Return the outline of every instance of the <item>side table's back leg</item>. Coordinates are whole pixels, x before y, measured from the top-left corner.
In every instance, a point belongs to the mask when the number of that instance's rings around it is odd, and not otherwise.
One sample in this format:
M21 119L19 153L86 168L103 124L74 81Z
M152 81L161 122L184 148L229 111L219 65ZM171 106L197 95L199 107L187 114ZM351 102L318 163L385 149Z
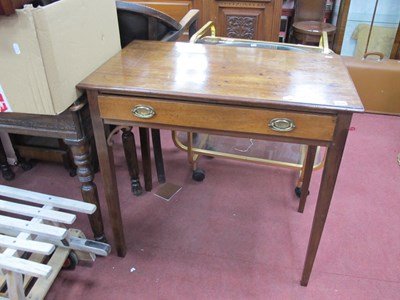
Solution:
M139 132L141 148L142 159L143 169L144 178L145 190L147 191L151 191L152 189L152 176L151 163L150 144L149 129L140 127Z
M158 181L160 183L165 183L166 181L165 171L164 166L163 160L161 143L160 130L158 129L151 129L152 140L153 144L154 157L156 166Z

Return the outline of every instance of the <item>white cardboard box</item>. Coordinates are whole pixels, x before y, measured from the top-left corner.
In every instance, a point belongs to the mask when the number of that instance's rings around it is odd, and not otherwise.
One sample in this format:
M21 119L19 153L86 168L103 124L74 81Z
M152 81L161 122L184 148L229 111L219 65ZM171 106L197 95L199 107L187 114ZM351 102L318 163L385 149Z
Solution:
M74 87L81 81L120 50L120 42L115 0L61 0L45 6L34 8L29 4L10 16L0 16L0 112L13 112L55 115L61 113L71 105L82 93Z

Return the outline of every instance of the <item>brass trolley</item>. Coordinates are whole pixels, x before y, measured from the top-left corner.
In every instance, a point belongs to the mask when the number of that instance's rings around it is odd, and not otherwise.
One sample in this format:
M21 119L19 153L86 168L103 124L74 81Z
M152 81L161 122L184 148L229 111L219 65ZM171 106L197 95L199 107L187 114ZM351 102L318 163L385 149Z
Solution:
M305 165L305 158L307 154L308 146L304 145L243 138L230 137L190 132L172 131L172 137L175 144L179 149L187 152L188 156L188 160L191 165L193 171L192 178L196 181L202 181L205 177L205 171L198 167L198 159L200 156L217 157L240 160L248 162L288 168L299 170L299 177L296 184L295 191L296 195L300 198L303 179L303 169ZM211 20L192 36L190 42L195 43L210 44L218 46L225 46L248 47L293 51L329 54L333 52L328 48L327 37L326 32L322 35L319 47L313 46L299 45L282 43L241 39L221 37L217 37L215 27ZM325 156L325 148L318 147L315 161L314 162L314 170L320 169L323 165ZM208 32L212 33L208 36L203 36Z

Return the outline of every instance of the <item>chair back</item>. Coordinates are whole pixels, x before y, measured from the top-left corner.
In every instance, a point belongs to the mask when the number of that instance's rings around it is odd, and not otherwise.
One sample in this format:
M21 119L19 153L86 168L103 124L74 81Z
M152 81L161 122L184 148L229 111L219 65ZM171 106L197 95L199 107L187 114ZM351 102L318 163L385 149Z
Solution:
M324 18L326 2L326 0L296 0L295 3L295 7L294 18L293 22L310 21L316 21L323 22Z
M34 7L41 6L45 6L58 1L60 0L34 0L29 2L31 2L31 3Z
M137 3L132 2L116 1L118 19L121 43L121 47L124 47L132 41L137 39L144 40L164 40L168 37L181 30L181 25L171 17L159 11ZM170 41L174 39L166 39Z

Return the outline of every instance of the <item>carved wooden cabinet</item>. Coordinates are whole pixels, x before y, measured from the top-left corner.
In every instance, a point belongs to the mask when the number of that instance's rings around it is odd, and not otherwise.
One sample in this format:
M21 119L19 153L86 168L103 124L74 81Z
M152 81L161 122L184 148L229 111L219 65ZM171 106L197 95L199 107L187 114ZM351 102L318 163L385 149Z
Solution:
M278 41L278 39L280 28L280 21L282 5L282 0L266 0L250 1L246 0L224 1L211 0L211 5L213 8L209 17L209 19L215 22L217 30L217 35L234 38L250 39L274 41Z
M164 12L168 14L178 21L183 17L186 12L193 8L200 10L200 17L198 29L208 21L213 21L216 26L218 36L247 39L252 39L274 41L278 41L282 8L282 0L181 0L168 1L164 0L152 1L143 0L139 1L135 0L125 0L144 4Z

